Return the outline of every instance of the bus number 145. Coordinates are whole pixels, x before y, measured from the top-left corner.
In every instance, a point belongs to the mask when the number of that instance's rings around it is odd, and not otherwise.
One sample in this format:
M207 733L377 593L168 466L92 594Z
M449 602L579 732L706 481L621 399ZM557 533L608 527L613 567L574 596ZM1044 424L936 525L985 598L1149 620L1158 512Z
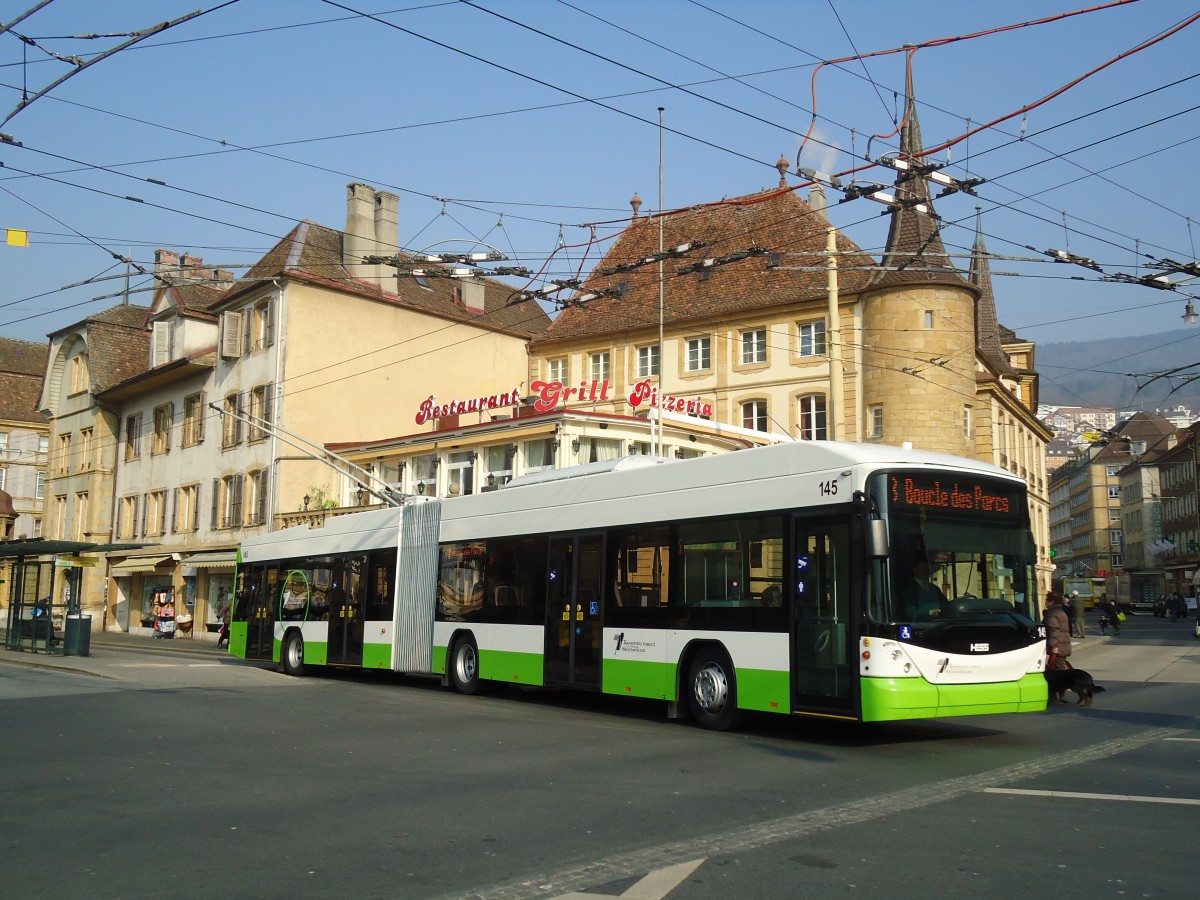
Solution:
M819 483L819 492L821 496L830 496L838 494L838 482L835 480L830 480L828 481L823 481Z

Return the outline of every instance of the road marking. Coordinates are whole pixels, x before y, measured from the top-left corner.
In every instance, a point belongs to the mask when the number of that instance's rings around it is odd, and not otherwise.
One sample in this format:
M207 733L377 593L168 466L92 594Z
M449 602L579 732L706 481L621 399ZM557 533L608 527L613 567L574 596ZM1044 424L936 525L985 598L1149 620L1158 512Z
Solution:
M1051 797L1073 799L1082 799L1147 803L1158 803L1184 805L1200 805L1200 799L1107 794L1080 792L994 788L985 788L985 793Z
M1189 742L1200 742L1200 738L1176 737L1169 737L1164 740L1170 741Z
M889 794L852 799L842 804L821 808L744 827L720 831L578 864L570 869L538 874L453 895L471 900L521 900L538 897L555 898L576 891L696 859L739 854L811 834L875 820L945 802L995 786L1017 782L1135 750L1179 734L1179 728L1158 727L1063 754L1044 754L1033 759L978 774L918 785Z
M704 858L672 866L651 872L619 896L633 900L663 900L705 862ZM613 895L602 895L573 892L568 894L561 895L554 900L584 900L588 898L610 897Z

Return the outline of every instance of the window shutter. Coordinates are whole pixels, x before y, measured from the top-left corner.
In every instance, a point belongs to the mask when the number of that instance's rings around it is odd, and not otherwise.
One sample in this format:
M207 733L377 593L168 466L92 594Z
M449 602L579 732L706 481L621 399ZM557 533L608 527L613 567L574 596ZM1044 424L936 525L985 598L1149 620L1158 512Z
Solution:
M211 522L210 527L215 530L218 526L218 506L220 491L220 479L213 478L212 483Z
M153 329L152 356L151 367L160 366L170 361L172 353L172 339L173 323L169 321L157 321L152 324Z
M142 536L148 535L147 527L147 523L149 507L149 493L142 495L141 529L140 532Z
M275 334L275 324L274 301L269 299L266 306L265 339L266 346L269 347L274 344Z
M243 437L243 423L242 419L236 418L233 424L233 444L241 444ZM235 395L235 411L240 416L244 415L245 407L245 392L240 392Z
M121 511L125 501L121 500L115 504L116 509L115 514L113 533L114 537L118 539L122 537L121 530Z
M267 498L269 486L269 469L263 469L259 474L258 484L257 507L257 523L260 525L266 524L267 506Z
M195 486L192 507L192 520L191 527L192 531L199 531L199 515L201 492L201 483L197 482Z
M176 486L172 491L172 496L171 533L178 533L178 513L180 489Z
M223 358L236 358L241 355L242 337L242 314L238 312L228 312L222 315L221 354Z
M231 520L230 524L234 526L242 524L242 508L244 477L244 473L238 473L234 478L232 483L233 493L233 498L231 504Z
M264 422L268 424L273 424L274 392L275 387L273 383L269 383L265 386L264 393L264 401L262 415Z
M206 392L201 392L199 402L199 408L195 430L195 442L198 444L202 442L204 438L204 427L208 412Z
M167 507L169 496L166 491L161 491L159 495L161 505L158 511L158 534L166 534Z

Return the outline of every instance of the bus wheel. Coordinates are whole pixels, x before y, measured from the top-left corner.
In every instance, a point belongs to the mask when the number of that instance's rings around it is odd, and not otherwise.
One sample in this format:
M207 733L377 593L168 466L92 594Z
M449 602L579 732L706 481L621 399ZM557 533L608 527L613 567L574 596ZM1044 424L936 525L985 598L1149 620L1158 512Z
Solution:
M737 714L736 679L733 667L727 656L718 649L702 649L695 656L689 669L687 696L690 710L695 721L701 726L712 730L723 731L733 726Z
M456 692L466 695L476 694L480 688L478 652L474 639L468 636L456 641L451 652L450 674L452 686Z
M301 676L304 670L303 639L299 631L291 631L285 638L281 652L281 664L283 672L288 675L295 676Z

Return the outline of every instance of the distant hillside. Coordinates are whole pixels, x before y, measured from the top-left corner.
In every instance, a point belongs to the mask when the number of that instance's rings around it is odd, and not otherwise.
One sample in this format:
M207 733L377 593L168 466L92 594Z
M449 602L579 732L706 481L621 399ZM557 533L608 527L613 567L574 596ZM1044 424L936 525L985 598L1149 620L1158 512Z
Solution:
M1145 409L1183 405L1200 411L1200 327L1186 328L1182 325L1180 330L1160 334L1076 342L1038 343L1036 347L1036 366L1041 377L1039 400L1042 404ZM1180 368L1177 377L1162 379L1147 385L1149 375Z

